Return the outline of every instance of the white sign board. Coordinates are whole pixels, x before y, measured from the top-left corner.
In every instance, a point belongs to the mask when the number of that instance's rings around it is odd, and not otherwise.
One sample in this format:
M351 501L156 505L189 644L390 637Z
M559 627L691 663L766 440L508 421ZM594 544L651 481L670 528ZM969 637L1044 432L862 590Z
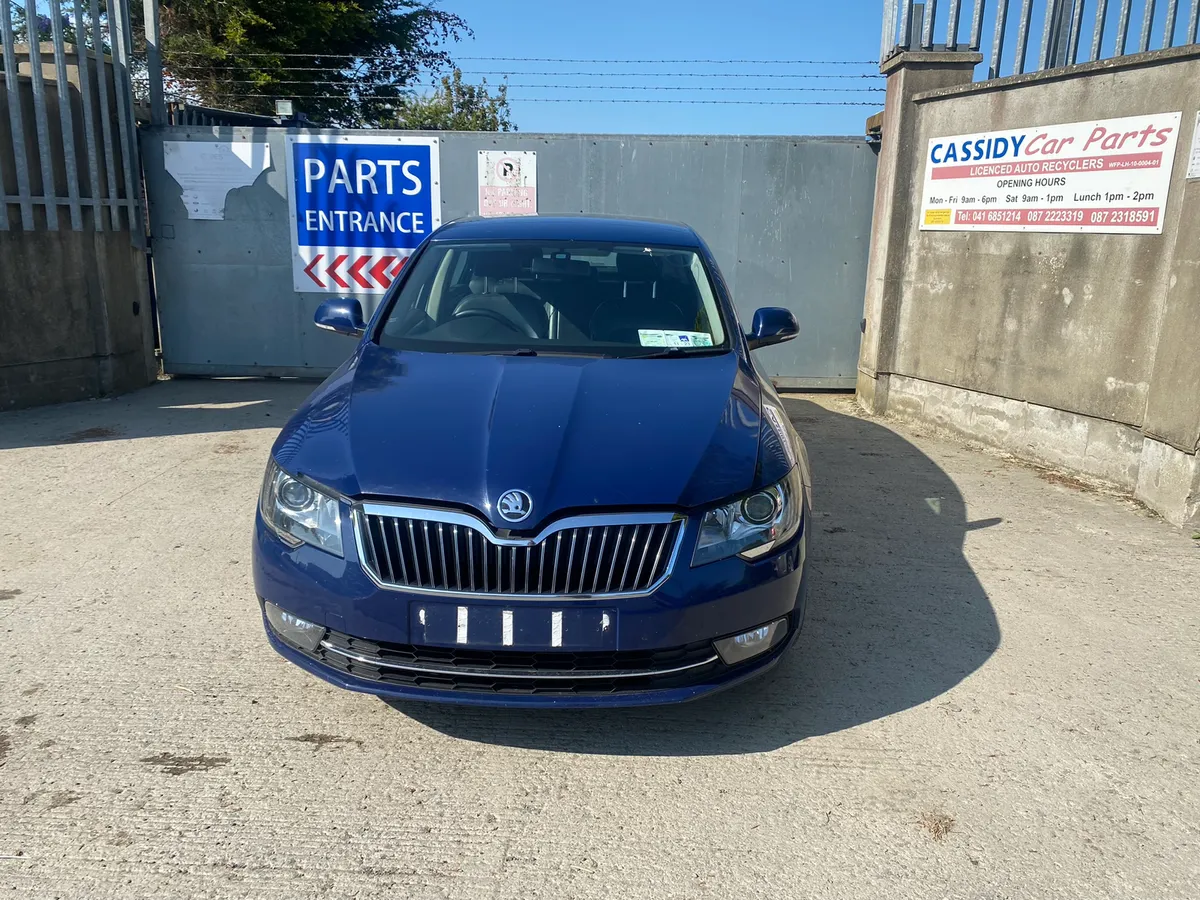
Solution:
M535 215L537 211L537 172L535 151L504 151L480 150L478 156L479 212L482 217L517 215Z
M228 191L253 184L260 174L271 167L270 146L264 142L163 141L164 167L183 189L181 198L190 219L223 220Z
M1073 232L1161 234L1163 217L1180 127L1181 112L932 138L928 146L919 221L921 230Z
M1200 112L1198 112L1192 138L1191 148L1188 167L1186 175L1187 179L1193 179L1200 178Z

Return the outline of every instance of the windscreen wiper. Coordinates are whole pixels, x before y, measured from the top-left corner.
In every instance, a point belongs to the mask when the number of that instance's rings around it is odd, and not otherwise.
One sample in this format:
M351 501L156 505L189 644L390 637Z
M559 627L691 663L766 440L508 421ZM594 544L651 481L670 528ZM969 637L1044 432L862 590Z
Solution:
M664 358L694 356L707 356L726 352L725 348L695 348L673 347L649 353L632 355L626 358L639 359Z
M596 352L574 349L561 350L557 349L545 349L538 351L531 348L520 348L511 350L480 351L478 355L529 357L542 356L571 357L586 357L603 358L605 354Z

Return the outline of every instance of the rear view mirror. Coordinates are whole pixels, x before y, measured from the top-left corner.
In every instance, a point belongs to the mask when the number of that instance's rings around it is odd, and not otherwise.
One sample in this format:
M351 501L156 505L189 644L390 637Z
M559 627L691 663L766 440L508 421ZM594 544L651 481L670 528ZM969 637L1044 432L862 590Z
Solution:
M759 308L754 314L751 332L746 335L750 350L787 341L798 335L799 327L795 316L789 309L774 307Z
M366 329L361 305L358 300L335 298L322 302L315 312L314 321L318 328L349 336L360 337Z

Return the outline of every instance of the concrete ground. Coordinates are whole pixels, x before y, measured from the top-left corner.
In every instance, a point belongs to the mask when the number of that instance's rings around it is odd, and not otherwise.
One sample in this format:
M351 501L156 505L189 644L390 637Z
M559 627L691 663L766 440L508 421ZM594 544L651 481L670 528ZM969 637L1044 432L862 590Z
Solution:
M689 706L626 712L536 714L388 704L327 686L279 659L264 642L247 560L253 507L271 438L310 386L256 381L177 381L121 398L0 415L0 485L6 509L0 540L0 897L206 897L629 898L1197 898L1200 866L1200 545L1124 500L1082 490L1032 470L859 415L849 397L792 398L789 409L809 444L817 481L812 607L802 639L768 679Z

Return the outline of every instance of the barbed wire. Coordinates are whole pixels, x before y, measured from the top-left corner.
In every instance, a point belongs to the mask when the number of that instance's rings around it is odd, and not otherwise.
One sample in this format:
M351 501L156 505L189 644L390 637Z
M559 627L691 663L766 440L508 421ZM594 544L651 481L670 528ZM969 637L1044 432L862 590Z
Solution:
M633 65L652 64L741 65L837 65L878 66L878 60L818 60L720 59L608 59L586 58L516 57L492 56L458 56L457 59L479 62L538 62L592 64L628 64ZM240 58L311 58L315 57L363 60L394 59L392 55L371 55L287 52L254 51L234 54ZM198 51L172 51L171 56L207 57L211 54Z
M566 85L543 83L505 83L506 88L529 88L559 90L586 90L605 91L618 90L692 92L810 92L833 93L886 93L886 88L865 87L859 88L788 86L775 86L767 87L738 85L734 86L620 85ZM264 87L282 85L337 86L354 87L353 82L347 81L312 79L268 79L268 84L262 79L222 79L221 84L244 84ZM409 89L408 85L396 86L401 89Z
M583 64L693 64L716 65L736 64L771 65L834 65L879 66L879 60L818 60L796 59L789 60L779 59L607 59L575 58L458 56L458 59L476 61L578 63Z
M885 76L870 74L764 73L723 73L655 72L567 72L545 71L461 70L462 75L490 76L587 77L622 78L630 77L651 78L751 78L832 79L852 80L867 79L881 79ZM172 71L196 71L203 72L246 68L236 63L215 63L211 65L168 65ZM348 66L283 66L278 71L285 72L345 72L352 69Z
M763 106L860 106L879 107L880 103L867 101L797 101L690 99L684 98L670 99L620 98L565 98L519 97L509 98L510 102L649 104L728 105ZM294 98L299 100L328 99L364 101L369 100L384 100L392 102L401 102L403 98L388 94L310 94ZM253 98L273 99L282 97L276 93L242 93L212 94L205 93L206 100Z

